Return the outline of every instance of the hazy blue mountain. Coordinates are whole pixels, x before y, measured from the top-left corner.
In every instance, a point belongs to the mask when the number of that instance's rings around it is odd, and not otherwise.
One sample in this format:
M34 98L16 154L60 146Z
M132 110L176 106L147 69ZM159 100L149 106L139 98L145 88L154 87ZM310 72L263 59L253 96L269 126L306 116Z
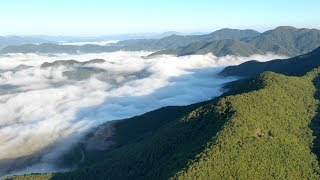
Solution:
M77 53L81 52L85 53L96 52L108 52L120 50L138 51L142 50L149 51L153 51L178 48L186 46L193 42L202 41L206 41L210 42L227 38L237 40L246 39L256 37L260 33L253 30L222 29L212 33L203 35L178 35L174 34L160 39L134 39L122 41L107 46L90 45L78 46L50 44L42 44L38 45L30 44L26 44L19 46L9 46L0 51L0 53L30 53L34 52L45 53ZM54 40L59 40L59 35L58 38L48 38ZM162 35L170 34L173 32L163 33ZM68 37L60 37L63 39L68 39ZM81 39L84 41L89 41L89 39ZM42 38L45 38L45 36L38 36Z
M94 45L72 46L46 44L36 45L32 44L17 46L9 46L1 50L0 53L30 53L34 52L47 53L90 53L109 52L121 50L134 51L155 51L157 52L151 55L170 54L179 56L197 54L212 53L217 56L231 55L248 56L254 54L274 53L279 55L292 56L298 55L309 52L320 46L320 31L315 29L299 29L288 26L282 26L272 30L267 31L261 34L253 30L222 29L205 35L175 35L175 34L159 39L135 39L122 41L104 46Z
M39 43L45 43L50 42L50 41L39 38L31 37L15 36L0 36L0 48L7 47L5 46L18 45L26 44Z
M116 40L120 40L139 39L159 39L174 34L183 34L178 32L172 31L167 31L169 32L157 33L145 33L125 34L106 35L94 36L67 36L39 35L31 35L26 37L37 38L39 38L50 41L61 42L96 42L101 41Z
M248 29L244 30L232 29L223 29L215 31L209 34L201 35L189 35L185 36L179 35L175 35L168 36L158 40L156 39L152 39L146 40L142 39L136 40L131 40L123 41L116 43L116 45L123 46L132 46L141 47L141 49L155 50L168 49L173 49L183 47L188 45L191 43L198 41L206 41L210 42L218 40L227 39L241 40L242 39L249 39L258 36L260 33L256 31Z
M2 49L0 51L1 54L12 53L68 53L72 54L83 53L95 53L108 52L117 51L121 49L119 47L107 46L93 45L91 44L79 46L73 45L61 45L49 43L44 43L42 44L27 44L16 46L9 46Z

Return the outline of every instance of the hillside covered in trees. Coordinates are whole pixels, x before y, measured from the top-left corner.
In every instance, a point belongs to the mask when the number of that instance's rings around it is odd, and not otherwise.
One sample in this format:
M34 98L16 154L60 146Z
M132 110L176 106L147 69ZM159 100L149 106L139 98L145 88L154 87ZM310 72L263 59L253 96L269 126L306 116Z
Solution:
M305 74L306 72L310 71L314 68L320 66L320 46L318 48L306 54L287 59L281 59L264 62L254 61L256 60L248 61L236 66L230 66L225 68L219 75L226 76L232 76L251 77L255 76L265 71L270 71L280 73L287 75L296 75L300 76Z
M96 152L86 152L86 161L75 171L63 173L35 174L11 177L10 179L171 179L253 179L313 179L320 179L320 167L318 161L320 142L318 138L319 120L318 110L319 102L320 68L316 68L308 72L300 72L301 76L288 76L271 72L265 72L249 80L243 81L228 92L217 98L205 102L184 106L165 107L142 115L111 123L116 132L113 137L114 145L108 150Z

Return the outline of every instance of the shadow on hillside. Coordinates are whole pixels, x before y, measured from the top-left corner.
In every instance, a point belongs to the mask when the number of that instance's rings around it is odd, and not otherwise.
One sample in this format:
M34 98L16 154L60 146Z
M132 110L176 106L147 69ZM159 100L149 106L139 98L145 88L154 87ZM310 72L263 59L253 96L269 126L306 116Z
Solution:
M214 111L216 100L213 100L195 105L183 106L176 106L158 109L148 113L121 121L117 122L118 126L117 135L121 138L120 142L122 142L120 146L116 146L111 149L99 154L99 157L93 157L86 168L63 174L58 173L53 177L58 179L65 178L79 179L94 178L96 179L109 177L111 179L168 179L189 166L190 162L197 160L197 157L212 140L224 125L229 116L233 113L229 110L222 114L218 114ZM161 88L150 94L143 96L117 97L114 101L125 106L135 102L143 103L144 101L154 97L166 99L167 92L174 92L179 94L179 90L183 88L185 84L174 83L168 86ZM109 113L107 100L104 105L80 110L77 118L90 117L97 119L99 112ZM194 116L188 121L180 121L180 117L187 115L201 105L201 111L193 113ZM184 76L176 77L171 81L175 82L184 81L190 77ZM246 87L248 85L242 85L243 90L236 91L250 92ZM209 87L214 84L206 82L212 77L203 79ZM118 113L123 113L126 109L122 111L112 109ZM142 105L137 107L141 108L146 107ZM193 89L190 93L198 91ZM170 100L171 104L177 102ZM90 154L86 157L90 158Z
M124 119L139 115L162 107L187 105L208 100L213 97L220 95L223 90L222 87L225 83L236 80L232 77L225 78L217 75L221 68L200 68L198 69L189 70L190 74L180 75L182 76L173 77L168 80L168 84L147 94L139 95L130 95L130 91L125 95L109 95L105 98L103 103L95 106L78 109L76 114L75 121L85 119L92 120L98 125L108 121ZM147 92L154 85L150 83L149 87L145 87ZM125 87L120 87L120 91Z
M313 119L312 120L310 126L313 131L313 136L315 136L315 138L313 142L313 146L312 149L313 153L317 156L318 162L320 162L320 104L317 108L317 113ZM320 76L317 76L313 81L314 85L316 88L315 99L320 100Z
M196 160L196 156L202 152L207 144L220 131L230 114L220 115L216 114L213 110L215 99L204 106L207 110L188 121L179 121L180 117L186 115L198 107L198 105L194 105L179 107L174 107L162 108L140 116L128 119L127 121L133 121L121 126L127 130L129 136L135 136L135 138L131 138L123 145L101 153L99 157L91 162L95 165L87 168L64 174L59 173L54 175L52 179L144 179L168 179L173 176L178 172L186 168L192 160ZM139 131L141 123L141 121L147 124L154 120L160 126L156 128L149 128L153 130ZM163 117L164 123L158 122ZM162 112L166 112L166 114L159 117ZM120 136L124 136L124 130ZM128 125L134 125L130 128Z
M69 178L79 179L109 177L112 179L139 179L143 178L152 179L158 177L165 179L169 178L181 170L187 167L189 162L195 159L198 154L203 151L205 147L220 130L224 125L226 117L222 117L213 112L214 106L213 101L205 102L207 111L198 117L190 121L178 121L180 117L186 115L205 103L200 103L187 106L174 106L160 109L119 122L118 136L121 136L122 145L106 151L102 156L94 158L94 161L90 160L95 166L64 174L57 173L52 179ZM170 79L169 85L158 89L150 94L139 96L135 96L117 97L106 99L103 104L95 107L85 108L78 111L77 119L95 119L101 122L107 117L110 118L110 113L116 116L124 114L124 117L132 117L132 114L140 114L163 106L174 105L180 105L194 103L208 99L219 94L219 90L224 83L235 79L233 78L227 78L215 77L217 73L217 68L194 69L193 75L189 74ZM172 93L176 96L184 96L185 101L179 102L179 98L172 98ZM136 107L132 109L134 103ZM129 115L127 111L131 111ZM90 158L90 154L86 157Z

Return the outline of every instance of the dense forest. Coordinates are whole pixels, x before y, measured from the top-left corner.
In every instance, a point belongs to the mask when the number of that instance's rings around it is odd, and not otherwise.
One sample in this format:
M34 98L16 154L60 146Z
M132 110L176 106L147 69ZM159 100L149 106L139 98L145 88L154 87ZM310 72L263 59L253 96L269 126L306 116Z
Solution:
M10 177L7 179L249 179L253 177L257 179L320 179L320 169L318 158L320 154L319 126L319 117L318 113L319 104L320 70L319 66L320 48L306 54L283 60L276 60L265 62L250 61L239 65L226 68L219 74L225 76L241 76L246 78L224 85L230 90L218 97L207 101L186 106L169 106L127 119L109 122L105 125L112 127L115 133L110 137L113 143L107 150L87 151L81 141L64 158L64 163L78 166L74 171L42 174L33 174ZM85 154L84 162L80 162L82 152ZM92 135L88 134L87 138Z
M109 150L97 152L86 152L86 162L75 171L63 173L35 174L11 177L10 179L142 179L247 179L254 177L258 179L320 179L319 164L317 158L319 154L319 144L318 133L319 126L317 110L319 105L319 78L320 68L316 68L308 72L304 72L302 76L288 76L272 72L264 72L247 80L243 80L232 86L230 91L217 98L208 101L186 106L178 106L166 107L135 117L119 121L112 122L112 126L117 130L113 138L116 143Z

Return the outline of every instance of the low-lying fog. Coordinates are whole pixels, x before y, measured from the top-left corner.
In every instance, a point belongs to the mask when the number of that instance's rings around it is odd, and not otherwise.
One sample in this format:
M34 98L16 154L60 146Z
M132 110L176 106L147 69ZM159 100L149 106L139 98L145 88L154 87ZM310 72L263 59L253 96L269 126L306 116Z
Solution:
M170 105L185 105L206 100L221 94L221 85L235 78L221 78L216 75L224 66L237 64L252 59L264 61L281 57L270 55L256 55L248 58L228 56L219 58L212 55L197 55L181 57L163 56L146 59L141 57L150 54L150 52L121 52L73 55L63 54L51 54L47 55L33 54L8 54L0 57L0 177L8 174L17 173L43 172L61 170L55 164L56 160L75 144L90 129L107 121L120 119L138 115L157 108ZM69 60L72 59L83 62L95 59L102 59L106 61L96 60L84 63L68 63L42 64L46 62L53 62L59 60Z

